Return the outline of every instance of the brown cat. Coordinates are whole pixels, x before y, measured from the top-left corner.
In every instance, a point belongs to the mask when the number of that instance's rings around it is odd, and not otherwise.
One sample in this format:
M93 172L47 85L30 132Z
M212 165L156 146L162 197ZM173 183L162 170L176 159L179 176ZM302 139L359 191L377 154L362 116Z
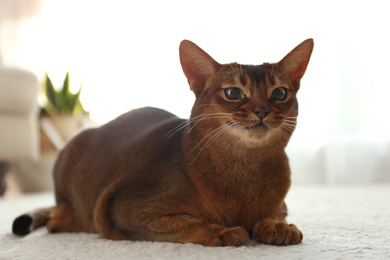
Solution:
M180 46L180 60L191 89L197 95L190 120L182 120L168 112L154 108L144 108L131 111L99 128L86 130L73 138L59 154L54 170L56 206L20 216L14 221L13 232L18 235L24 235L45 224L49 232L83 232L98 233L104 238L119 240L126 239L131 240L164 241L202 244L206 246L239 246L247 244L251 237L265 244L288 245L302 242L302 234L294 225L286 223L287 210L284 200L290 185L290 171L288 159L284 150L295 127L298 111L296 95L310 58L313 47L313 39L308 39L294 49L278 63L261 65L219 64L195 44L185 39Z

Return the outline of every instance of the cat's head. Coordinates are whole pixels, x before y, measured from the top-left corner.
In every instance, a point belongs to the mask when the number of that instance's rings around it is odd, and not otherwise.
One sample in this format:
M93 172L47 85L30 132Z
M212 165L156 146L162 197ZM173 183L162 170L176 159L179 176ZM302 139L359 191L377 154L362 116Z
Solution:
M310 58L314 44L311 38L301 43L277 63L265 63L261 65L220 64L192 42L185 40L180 44L180 58L183 70L188 80L191 89L197 97L191 114L192 127L202 128L206 138L224 137L228 136L252 144L260 143L264 140L279 140L286 144L295 128L298 111L298 106L296 95L300 85L300 80L304 74Z

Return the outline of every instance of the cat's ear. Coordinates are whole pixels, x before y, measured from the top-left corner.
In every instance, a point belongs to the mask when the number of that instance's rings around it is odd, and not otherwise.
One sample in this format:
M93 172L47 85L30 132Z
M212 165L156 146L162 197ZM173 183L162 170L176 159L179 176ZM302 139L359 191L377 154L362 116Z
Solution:
M305 72L310 59L311 55L314 45L313 39L307 39L300 44L296 47L289 53L278 63L278 67L287 75L293 84L297 92L300 84L300 80L303 76Z
M198 46L192 42L187 40L183 40L180 45L179 51L180 55L180 60L183 71L188 80L191 89L195 94L197 98L204 89L207 79L211 77L218 69L221 65L218 63L210 56Z

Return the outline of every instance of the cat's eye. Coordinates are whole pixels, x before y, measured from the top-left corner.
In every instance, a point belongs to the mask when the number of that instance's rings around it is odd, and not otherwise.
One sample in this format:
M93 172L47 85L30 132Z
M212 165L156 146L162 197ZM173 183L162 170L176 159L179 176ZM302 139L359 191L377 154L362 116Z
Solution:
M226 97L230 100L237 100L245 98L245 96L242 90L238 88L232 87L233 88L229 88L225 89L225 93Z
M272 92L271 97L273 100L280 101L284 101L287 97L287 92L285 88L281 87L280 87L278 88L277 88Z

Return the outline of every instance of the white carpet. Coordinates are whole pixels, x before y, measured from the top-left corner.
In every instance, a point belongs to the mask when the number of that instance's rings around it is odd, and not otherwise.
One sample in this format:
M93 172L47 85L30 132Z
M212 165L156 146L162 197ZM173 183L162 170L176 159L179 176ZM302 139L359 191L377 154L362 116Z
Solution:
M290 214L288 220L298 226L304 234L303 244L295 246L282 247L262 245L252 242L247 246L236 248L231 247L219 248L207 248L199 245L187 244L161 243L104 240L95 235L81 233L75 234L66 233L56 234L48 234L46 229L42 228L24 237L18 237L11 234L11 227L14 217L34 208L52 205L54 199L51 193L36 194L26 196L0 199L0 259L153 259L273 259L390 259L390 185L377 185L375 186L339 186L335 187L317 186L293 186L286 200Z

